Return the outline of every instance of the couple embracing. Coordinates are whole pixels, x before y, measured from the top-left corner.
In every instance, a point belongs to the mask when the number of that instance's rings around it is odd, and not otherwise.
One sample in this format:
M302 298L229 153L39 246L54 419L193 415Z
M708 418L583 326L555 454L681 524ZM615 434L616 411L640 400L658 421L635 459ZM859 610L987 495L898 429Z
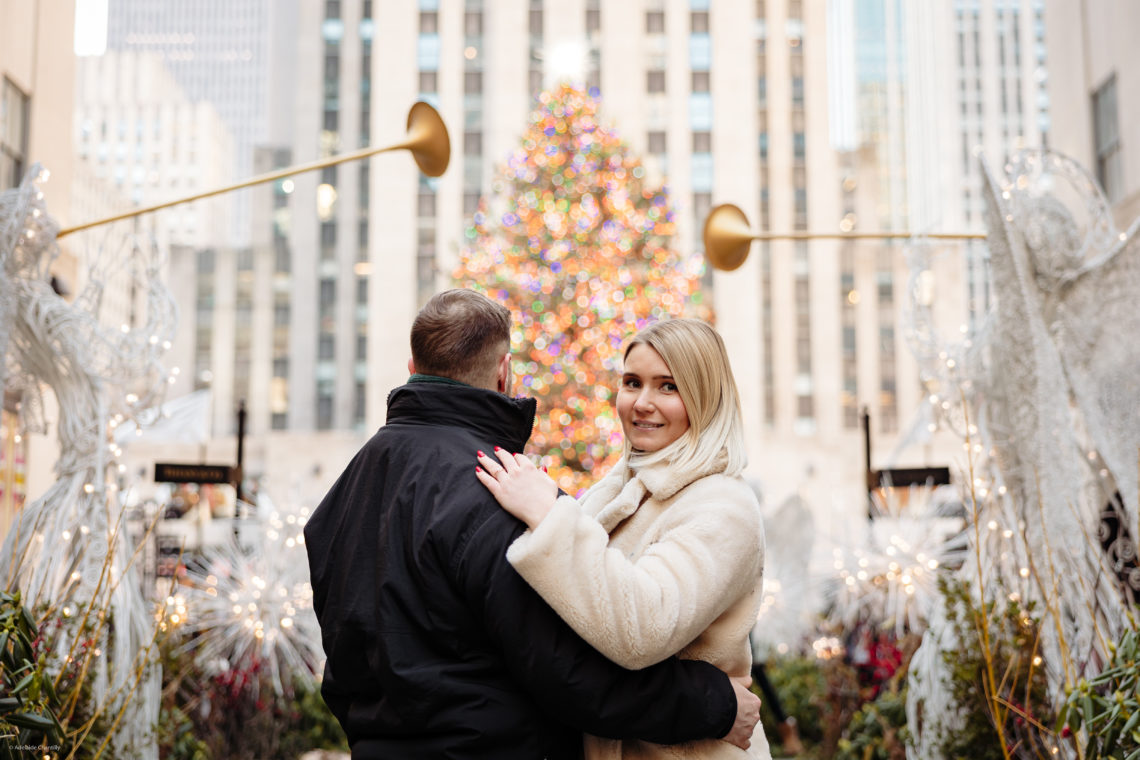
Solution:
M615 397L625 439L623 459L578 500L560 493L551 479L521 453L533 427L536 401L510 397L510 312L474 291L452 290L435 295L412 324L409 382L389 393L387 422L352 460L304 528L316 609L327 659L321 692L349 738L353 758L559 759L564 758L770 758L759 717L759 700L747 690L751 661L748 637L760 606L764 547L759 505L740 474L746 462L737 390L723 343L712 328L697 320L673 319L652 324L629 340Z

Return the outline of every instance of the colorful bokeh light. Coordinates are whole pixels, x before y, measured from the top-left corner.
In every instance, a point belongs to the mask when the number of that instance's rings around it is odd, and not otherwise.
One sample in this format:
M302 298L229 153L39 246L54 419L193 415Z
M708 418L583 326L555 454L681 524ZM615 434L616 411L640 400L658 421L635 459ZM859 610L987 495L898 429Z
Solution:
M580 89L565 85L541 95L519 146L500 173L498 196L481 201L454 276L456 286L480 290L511 308L516 326L512 339L516 392L537 397L540 409L529 453L537 455L565 491L576 494L602 476L620 457L622 431L612 404L624 342L647 324L669 316L712 317L699 289L704 260L697 256L683 256L669 245L675 230L675 217L665 189L644 186L645 169L613 132L598 123L598 101Z

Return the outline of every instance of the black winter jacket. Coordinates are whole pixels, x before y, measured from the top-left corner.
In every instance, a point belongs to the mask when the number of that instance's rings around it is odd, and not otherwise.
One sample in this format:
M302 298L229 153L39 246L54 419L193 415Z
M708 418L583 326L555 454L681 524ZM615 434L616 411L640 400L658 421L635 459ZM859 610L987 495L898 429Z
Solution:
M389 395L387 424L359 451L304 528L316 609L327 659L321 693L347 734L354 758L450 758L499 760L579 757L582 733L671 743L725 735L732 726L737 706L728 677L706 662L671 659L641 672L626 671L594 651L565 624L506 562L506 548L526 527L503 510L474 476L476 450L522 450L533 426L535 402L466 386L412 382Z

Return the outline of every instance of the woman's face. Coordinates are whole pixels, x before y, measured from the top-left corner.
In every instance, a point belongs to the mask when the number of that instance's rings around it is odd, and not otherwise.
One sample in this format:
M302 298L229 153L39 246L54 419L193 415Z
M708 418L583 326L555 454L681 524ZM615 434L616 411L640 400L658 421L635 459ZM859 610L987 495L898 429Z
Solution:
M635 450L648 453L658 451L678 439L689 427L688 415L670 370L659 354L650 346L640 343L633 346L625 358L622 380L617 396L617 409L626 439Z

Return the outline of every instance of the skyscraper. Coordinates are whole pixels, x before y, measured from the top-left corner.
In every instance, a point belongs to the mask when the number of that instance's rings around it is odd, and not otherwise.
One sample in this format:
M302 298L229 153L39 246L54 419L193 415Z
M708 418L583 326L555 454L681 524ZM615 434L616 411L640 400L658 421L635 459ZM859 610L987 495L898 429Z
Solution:
M281 22L279 17L291 14L291 2L263 0L194 0L190 2L168 3L161 0L109 0L108 7L107 50L157 54L191 101L211 101L234 138L233 177L246 179L252 172L254 146L264 143L269 133L269 87L276 77L274 58L287 61L287 51L277 51L273 35ZM241 193L229 201L235 206L231 229L232 243L242 245L248 242L250 215L248 194Z

